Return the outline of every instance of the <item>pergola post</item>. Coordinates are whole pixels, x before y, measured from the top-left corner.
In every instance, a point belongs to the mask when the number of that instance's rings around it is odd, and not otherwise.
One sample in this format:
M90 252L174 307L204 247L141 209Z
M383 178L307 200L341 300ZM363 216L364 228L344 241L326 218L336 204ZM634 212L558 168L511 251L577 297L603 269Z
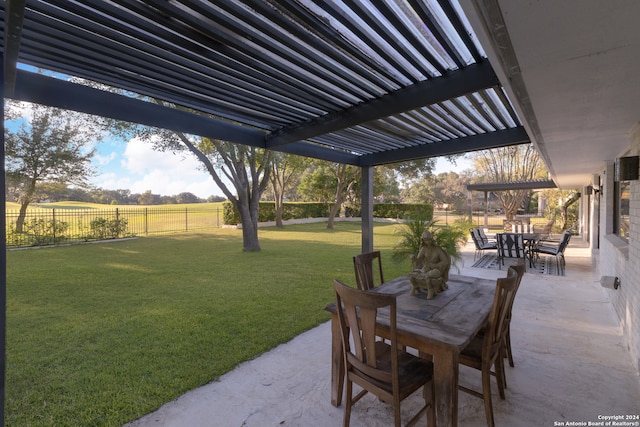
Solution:
M373 251L373 167L369 166L361 167L361 203L362 233L361 231L362 239L361 248L363 253Z
M487 228L488 226L488 211L489 207L488 206L488 191L484 191L484 203L485 207L484 216L484 227Z
M0 409L0 425L4 425L5 389L6 359L6 285L7 281L6 272L6 191L5 164L5 151L4 128L4 120L3 123L3 131L0 137L1 146L0 149L0 184L2 195L0 199L0 208L3 213L0 218L0 236L2 236L2 241L0 249L0 269L2 273L0 280ZM5 93L4 74L4 67L1 67L0 76L3 83L0 90L3 98ZM4 102L0 107L0 111L4 118ZM0 55L3 60L4 64L4 55Z

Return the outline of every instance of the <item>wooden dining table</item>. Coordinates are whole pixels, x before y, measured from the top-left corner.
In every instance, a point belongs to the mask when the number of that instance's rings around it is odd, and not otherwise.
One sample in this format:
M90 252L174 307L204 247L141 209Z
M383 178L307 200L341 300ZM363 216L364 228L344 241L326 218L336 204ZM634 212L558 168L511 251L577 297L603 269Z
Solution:
M458 412L458 355L487 322L495 292L495 280L450 274L448 282L448 288L431 299L427 299L425 292L410 296L411 285L407 276L400 277L374 288L371 292L376 292L396 295L398 343L418 350L422 356L432 358L434 365L434 379L436 410L436 425L441 426L457 426ZM326 310L332 313L332 361L331 384L331 403L335 406L341 406L345 372L340 331L335 302L326 306ZM389 309L378 311L377 322L377 334L382 337L389 337Z

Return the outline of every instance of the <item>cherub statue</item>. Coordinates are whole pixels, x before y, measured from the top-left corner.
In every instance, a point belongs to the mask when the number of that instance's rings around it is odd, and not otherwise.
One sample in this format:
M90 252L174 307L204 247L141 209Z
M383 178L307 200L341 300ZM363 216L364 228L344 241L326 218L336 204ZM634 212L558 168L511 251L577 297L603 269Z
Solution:
M446 289L450 266L451 266L451 258L442 248L435 243L432 233L426 231L422 234L420 248L418 254L412 257L413 271L409 274L409 278L412 285L411 295L415 295L416 292L421 290L427 292L427 299L431 299L438 293Z

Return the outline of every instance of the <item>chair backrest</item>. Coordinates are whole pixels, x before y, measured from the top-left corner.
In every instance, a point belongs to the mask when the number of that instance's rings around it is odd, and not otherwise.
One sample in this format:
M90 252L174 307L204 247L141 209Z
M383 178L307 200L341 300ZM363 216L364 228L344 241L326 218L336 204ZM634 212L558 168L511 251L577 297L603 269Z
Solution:
M511 321L511 315L513 303L521 282L524 274L526 270L525 259L520 259L516 265L510 266L510 269L513 269L516 273L516 282L513 299L512 298L511 303L508 308L507 317L507 321Z
M482 249L481 244L481 238L480 236L477 228L473 228L469 230L473 241L477 251Z
M362 253L353 257L354 268L355 272L357 287L362 290L368 290L384 282L382 267L381 256L380 251L374 251L372 252ZM374 262L377 258L377 269L379 281L376 281L376 273L374 269Z
M521 220L509 220L505 219L504 221L503 219L503 226L504 232L512 232L513 228L513 226L522 226L522 224L523 224Z
M497 240L498 256L504 258L525 258L525 248L523 235L519 233L500 233L496 235Z
M481 239L483 243L487 244L489 240L485 233L483 228L479 227L475 229L477 230L477 232Z
M354 369L376 380L391 384L393 376L398 377L398 365L397 352L391 351L392 368L390 372L377 366L376 319L379 309L389 307L389 313L391 348L397 348L396 307L396 299L394 295L369 292L349 287L334 279L334 287L336 298L337 311L344 352L345 365L347 372Z
M489 317L488 325L485 331L483 346L483 353L482 357L491 360L495 355L497 349L504 341L508 328L508 320L515 296L518 284L518 271L510 266L506 277L497 279L494 299Z
M564 231L564 232L558 248L558 253L562 253L563 254L570 241L572 234L573 233L569 230Z

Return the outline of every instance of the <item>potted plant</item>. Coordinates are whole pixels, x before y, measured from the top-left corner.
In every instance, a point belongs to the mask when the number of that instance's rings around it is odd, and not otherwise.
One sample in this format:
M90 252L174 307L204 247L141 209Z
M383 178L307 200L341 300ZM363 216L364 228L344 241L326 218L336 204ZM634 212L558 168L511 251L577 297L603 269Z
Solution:
M424 219L424 217L416 216L406 221L402 226L399 232L401 239L394 248L392 259L398 262L410 259L412 255L416 255L420 248L421 237L424 231L430 231L433 235L437 245L443 248L451 257L452 264L459 270L458 263L462 259L460 251L462 245L466 243L468 231L471 225L468 220L456 220L451 226L440 226L436 225L436 221Z

